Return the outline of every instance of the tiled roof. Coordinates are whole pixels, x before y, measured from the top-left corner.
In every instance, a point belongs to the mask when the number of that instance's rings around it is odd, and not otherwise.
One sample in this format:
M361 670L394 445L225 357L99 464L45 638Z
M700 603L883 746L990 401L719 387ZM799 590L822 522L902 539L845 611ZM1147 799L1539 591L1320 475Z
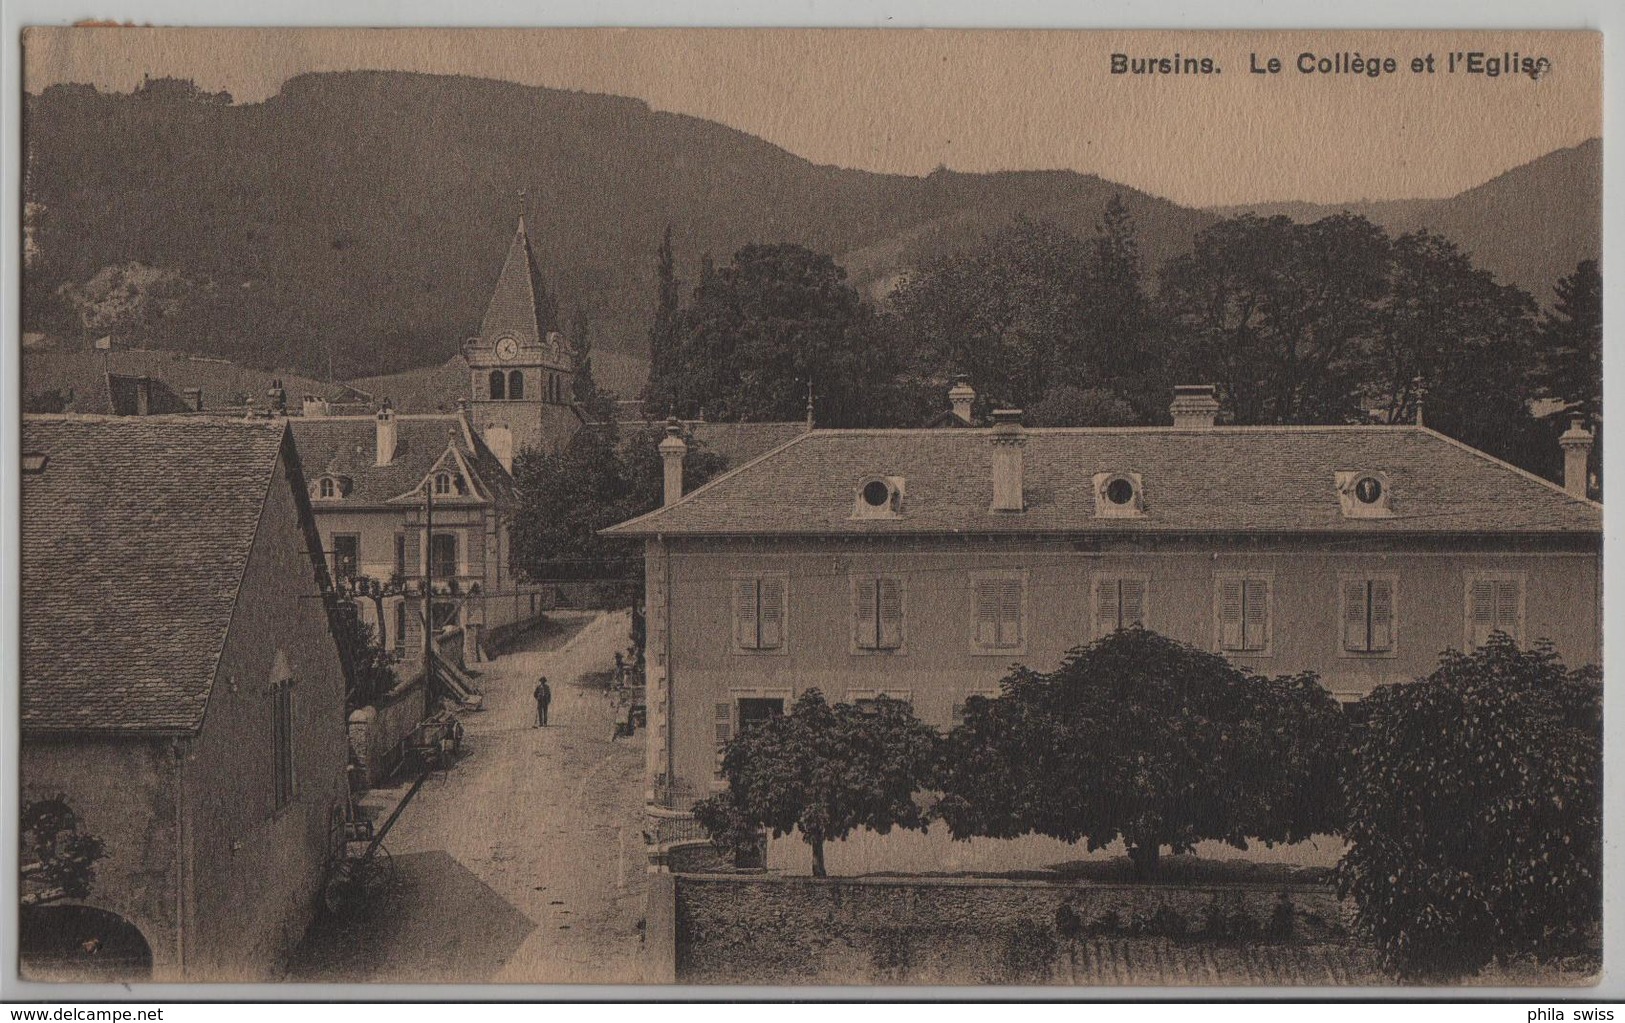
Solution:
M460 415L397 415L397 447L390 465L376 466L376 421L374 417L306 417L289 419L307 480L313 481L328 473L350 479L351 489L341 502L317 502L317 509L362 505L382 505L415 490L446 452L449 444L454 444L474 471L475 499L507 504L513 499L513 481L492 452L465 425Z
M21 477L21 722L26 731L184 732L199 727L285 432L282 422L191 417L24 417L22 452L47 456L42 470ZM284 537L275 542L301 543L302 538Z
M541 332L537 304L541 284L523 219L521 218L483 319L480 333L483 338L493 339L501 335L510 335L523 344L538 344L545 340Z
M938 534L965 533L1364 533L1601 533L1601 506L1571 497L1557 487L1422 427L1221 427L1217 428L1033 429L1025 430L1025 512L990 512L992 460L988 430L812 431L699 488L673 505L611 528L624 535ZM1381 471L1389 481L1394 514L1384 518L1344 517L1333 475L1339 470ZM1142 478L1146 514L1137 518L1096 518L1093 478L1099 472L1137 472ZM857 486L872 474L904 478L903 516L889 520L851 519Z

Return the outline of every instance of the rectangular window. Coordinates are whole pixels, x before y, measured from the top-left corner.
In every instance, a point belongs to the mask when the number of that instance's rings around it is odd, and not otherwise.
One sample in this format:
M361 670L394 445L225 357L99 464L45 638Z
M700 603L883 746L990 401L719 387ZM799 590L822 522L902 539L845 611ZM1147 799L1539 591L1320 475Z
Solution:
M903 604L902 585L900 579L884 577L859 577L853 579L854 644L860 650L897 650L903 647Z
M1220 576L1217 582L1218 649L1228 652L1268 653L1271 641L1270 579L1259 575Z
M1022 652L1025 640L1024 614L1025 606L1025 573L1019 572L982 573L973 576L974 598L974 645L976 649L991 652Z
M1469 578L1467 589L1467 642L1470 647L1482 646L1496 630L1504 633L1516 642L1522 643L1523 608L1523 580L1519 575L1502 576L1474 576Z
M1395 585L1392 577L1342 579L1342 649L1350 653L1390 653L1395 648Z
M444 582L457 576L457 538L455 533L436 533L431 538L431 572L435 581Z
M407 576L407 541L405 533L396 533L394 537L394 573L403 579Z
M1119 577L1097 577L1095 584L1095 628L1097 637L1104 637L1120 629L1144 625L1147 579L1143 576L1123 576Z
M955 702L952 711L952 724L957 727L965 722L966 710L970 699L977 697L988 700L999 698L1000 694L997 690L978 690L968 693L964 699Z
M293 680L285 680L273 686L273 724L274 808L279 810L289 804L294 796L293 699Z
M779 650L785 647L786 579L782 576L735 577L733 588L734 647L743 650Z
M727 745L735 736L764 721L783 714L786 700L782 697L763 697L745 696L726 702L719 702L714 705L714 735L716 755L715 760L714 778L721 781L724 777L723 768Z
M866 690L849 690L846 694L846 702L859 710L868 712L873 710L878 700L883 697L908 704L912 707L912 691L897 689L868 689Z
M359 573L359 534L335 534L332 538L332 552L334 577L335 581L353 580Z
M401 652L405 649L408 614L407 605L405 599L400 599L395 606L395 617L394 630L392 638L394 647L397 652Z

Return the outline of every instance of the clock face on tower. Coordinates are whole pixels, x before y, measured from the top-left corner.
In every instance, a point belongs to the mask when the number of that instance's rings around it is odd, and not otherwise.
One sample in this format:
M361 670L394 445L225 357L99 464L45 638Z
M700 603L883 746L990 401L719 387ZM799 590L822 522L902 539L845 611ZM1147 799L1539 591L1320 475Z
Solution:
M496 356L505 361L510 361L516 357L519 351L519 343L512 337L502 337L497 342L495 348Z

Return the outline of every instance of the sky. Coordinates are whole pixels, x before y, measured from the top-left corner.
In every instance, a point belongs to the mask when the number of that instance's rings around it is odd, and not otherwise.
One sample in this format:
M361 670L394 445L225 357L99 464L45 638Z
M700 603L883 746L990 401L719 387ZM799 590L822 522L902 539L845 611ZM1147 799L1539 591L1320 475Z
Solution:
M460 74L643 99L656 109L710 119L753 134L816 163L915 176L943 166L963 172L1065 168L1105 177L1192 206L1284 201L1336 202L1449 196L1550 152L1601 135L1601 35L1593 33L1503 32L1184 33L1077 31L833 30L144 29L140 28L32 29L25 37L25 89L76 81L119 92L134 89L146 75L182 77L246 103L263 101L296 73L366 68ZM1448 54L1475 52L1547 57L1551 70L1539 76L1446 73ZM1301 73L1295 69L1301 53L1394 57L1391 75ZM1112 54L1138 57L1209 57L1218 74L1112 74ZM1411 61L1434 55L1434 72L1411 72Z

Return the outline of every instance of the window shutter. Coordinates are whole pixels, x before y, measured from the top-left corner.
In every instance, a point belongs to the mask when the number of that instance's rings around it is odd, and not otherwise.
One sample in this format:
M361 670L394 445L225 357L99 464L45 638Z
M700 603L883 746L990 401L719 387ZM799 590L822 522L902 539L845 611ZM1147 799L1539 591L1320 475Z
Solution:
M1519 639L1518 618L1519 592L1519 581L1515 579L1502 579L1495 582L1496 597L1494 622L1495 627L1515 639Z
M855 643L861 649L873 649L881 645L877 623L876 592L878 580L866 578L854 581L854 609Z
M1220 644L1222 649L1231 650L1243 649L1242 612L1242 580L1230 578L1220 580L1218 616L1220 629Z
M1367 585L1364 580L1345 582L1342 589L1343 611L1343 642L1345 651L1367 651Z
M1474 580L1470 588L1470 632L1472 644L1476 646L1484 644L1495 627L1496 611L1496 583L1492 580Z
M999 580L978 580L975 585L976 643L981 646L990 647L997 645L998 629Z
M1370 616L1370 651L1383 652L1393 649L1393 591L1392 582L1388 580L1372 580L1370 584L1371 601Z
M760 647L764 649L777 649L783 646L785 609L785 580L777 578L764 578L758 581L760 597Z
M1115 579L1098 579L1096 586L1096 603L1097 635L1103 637L1109 635L1119 627L1120 622L1119 581Z
M743 649L757 649L760 644L758 629L758 581L754 579L739 579L734 582L734 632L736 645Z
M1019 646L1022 642L1022 582L1018 579L1003 580L1000 590L999 617L999 645L1007 647Z
M1122 627L1144 626L1144 601L1147 582L1142 579L1124 579L1119 582L1120 621Z
M882 578L877 581L879 613L879 627L878 646L888 649L896 649L902 646L903 613L901 587L899 580L892 578Z
M405 532L402 536L403 542L402 546L404 567L403 576L420 576L422 572L422 535L420 530L412 529Z
M722 774L726 744L731 740L733 732L733 703L719 702L715 704L714 732L716 751L716 773L719 778Z
M1269 644L1268 595L1268 583L1261 579L1246 579L1244 583L1244 635L1247 650L1264 650Z

